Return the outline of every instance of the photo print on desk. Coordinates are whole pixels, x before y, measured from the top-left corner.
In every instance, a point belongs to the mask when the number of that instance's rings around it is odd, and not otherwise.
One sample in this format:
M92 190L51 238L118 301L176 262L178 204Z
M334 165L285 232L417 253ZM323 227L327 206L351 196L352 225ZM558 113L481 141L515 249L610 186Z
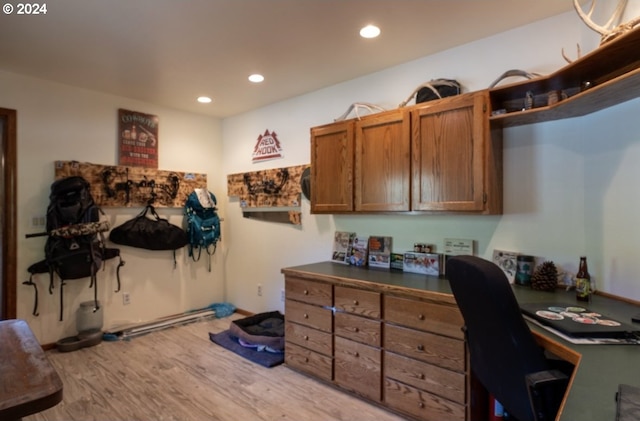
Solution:
M519 253L508 251L494 249L493 254L493 262L502 269L510 283L513 284L515 280L515 276L517 269L517 257Z

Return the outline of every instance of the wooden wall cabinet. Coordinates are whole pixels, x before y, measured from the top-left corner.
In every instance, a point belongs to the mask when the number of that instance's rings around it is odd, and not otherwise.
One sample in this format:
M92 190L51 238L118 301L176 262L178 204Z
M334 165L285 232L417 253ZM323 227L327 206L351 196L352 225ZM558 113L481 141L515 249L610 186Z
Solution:
M410 120L407 110L398 109L392 111L375 114L354 122L355 128L355 211L410 211Z
M462 327L463 319L456 305L451 303L412 297L409 292L405 296L390 293L382 286L373 283L350 285L314 274L313 280L285 274L286 307L285 362L290 367L411 419L423 421L459 421L479 419L472 411L472 382ZM326 320L326 312L333 313L333 326Z
M333 213L348 212L353 210L353 196L354 132L353 121L346 121L313 128L311 130L311 213Z
M415 211L435 211L472 212L498 214L502 212L502 146L501 131L490 132L487 113L488 105L488 96L486 90L474 93L452 97L415 107L411 112L412 150L412 201L411 208Z
M312 128L311 133L312 213L389 212L407 212L412 211L485 213L496 214L502 213L502 147L501 130L490 130L487 116L488 91L481 91L366 116L358 120L351 120Z

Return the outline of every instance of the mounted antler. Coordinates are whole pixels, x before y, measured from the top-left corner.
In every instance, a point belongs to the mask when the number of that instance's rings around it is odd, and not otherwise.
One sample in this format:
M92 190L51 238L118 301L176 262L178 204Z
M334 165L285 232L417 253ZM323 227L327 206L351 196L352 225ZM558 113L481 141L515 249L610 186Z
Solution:
M621 35L630 31L640 24L640 17L637 17L628 22L622 23L614 27L615 23L620 21L627 4L627 0L620 0L614 12L611 17L603 27L593 22L591 16L595 8L596 0L591 0L591 5L587 14L585 13L580 5L578 0L574 0L574 7L579 16L588 27L601 35L600 45L612 40Z

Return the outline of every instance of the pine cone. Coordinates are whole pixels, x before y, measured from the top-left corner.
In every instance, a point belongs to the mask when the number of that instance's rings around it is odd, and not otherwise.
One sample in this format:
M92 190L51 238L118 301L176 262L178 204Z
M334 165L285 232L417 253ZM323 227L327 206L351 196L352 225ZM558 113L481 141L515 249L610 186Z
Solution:
M534 271L531 280L531 285L532 289L543 291L554 291L557 286L557 281L558 273L557 269L555 265L552 261L546 261Z

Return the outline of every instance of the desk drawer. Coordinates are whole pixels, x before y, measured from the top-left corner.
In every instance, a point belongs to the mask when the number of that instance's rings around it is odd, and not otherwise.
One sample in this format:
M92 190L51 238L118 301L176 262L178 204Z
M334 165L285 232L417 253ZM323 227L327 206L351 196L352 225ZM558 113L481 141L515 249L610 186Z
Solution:
M333 366L333 362L332 358L318 353L288 342L285 342L285 363L292 368L309 373L314 376L328 381L332 381Z
M332 285L318 282L289 277L285 277L285 295L287 300L291 299L321 306L332 307Z
M381 302L380 293L361 290L352 288L336 286L335 289L334 305L337 310L371 318L378 319L381 317Z
M465 411L465 406L448 400L441 397L401 383L386 377L384 389L384 403L393 409L410 414L418 419L426 421L464 421L466 416Z
M463 341L429 333L386 324L385 326L384 345L385 350L393 352L441 367L465 373L465 345Z
M465 339L461 329L464 324L462 316L458 308L454 306L449 306L409 299L390 296L384 296L384 320L396 324L461 339Z
M341 336L352 340L373 346L380 347L381 345L381 322L377 320L373 320L362 317L344 313L336 313L334 315L334 331L335 335Z
M385 376L392 379L408 384L422 390L439 395L458 403L464 404L466 395L465 390L465 374L446 369L398 355L390 352L386 352L384 358Z
M364 396L379 402L381 399L381 361L382 350L339 337L335 337L335 372L334 379L335 383L345 388Z
M286 300L285 305L285 318L290 321L327 332L332 332L332 313L331 309L325 308L290 300Z
M287 320L285 323L285 335L286 341L293 343L328 356L332 356L332 337L330 333L320 331L315 329L291 322Z

